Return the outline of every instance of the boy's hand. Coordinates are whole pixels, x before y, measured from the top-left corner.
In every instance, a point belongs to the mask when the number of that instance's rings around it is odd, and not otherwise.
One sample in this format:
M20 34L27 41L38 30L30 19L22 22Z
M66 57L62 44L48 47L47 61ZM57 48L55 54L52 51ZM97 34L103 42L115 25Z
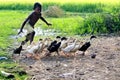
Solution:
M18 33L18 35L22 32L24 31L20 30Z
M48 27L49 26L53 25L51 23L47 23Z

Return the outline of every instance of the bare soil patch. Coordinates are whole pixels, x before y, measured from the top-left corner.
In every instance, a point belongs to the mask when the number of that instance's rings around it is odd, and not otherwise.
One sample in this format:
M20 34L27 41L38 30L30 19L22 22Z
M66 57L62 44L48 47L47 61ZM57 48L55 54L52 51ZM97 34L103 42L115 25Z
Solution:
M59 57L56 55L57 56L44 57L39 60L36 60L28 58L22 58L19 60L21 65L24 66L24 67L28 74L32 76L32 77L27 80L120 80L120 37L112 37L114 36L109 37L105 37L101 36L103 37L98 37L92 44L90 48L88 49L85 55L85 56L78 55L75 57L65 57L63 56ZM94 59L91 58L91 55L92 53L96 54L96 58Z

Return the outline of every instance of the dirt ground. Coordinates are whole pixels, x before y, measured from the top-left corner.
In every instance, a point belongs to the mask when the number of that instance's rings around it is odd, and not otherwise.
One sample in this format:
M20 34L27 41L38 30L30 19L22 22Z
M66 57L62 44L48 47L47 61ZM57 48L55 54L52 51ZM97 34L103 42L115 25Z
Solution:
M99 36L92 44L90 48L87 51L85 55L85 56L78 55L75 57L66 57L62 56L60 57L56 56L44 57L39 60L35 60L28 58L20 59L20 65L24 67L27 73L32 77L27 80L120 80L120 37L108 36ZM96 58L94 59L91 58L91 54L94 54L92 53L96 54Z

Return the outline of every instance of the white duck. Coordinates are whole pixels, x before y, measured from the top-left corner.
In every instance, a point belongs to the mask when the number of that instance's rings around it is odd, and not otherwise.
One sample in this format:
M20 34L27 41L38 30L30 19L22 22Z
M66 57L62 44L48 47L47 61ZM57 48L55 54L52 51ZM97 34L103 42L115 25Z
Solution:
M83 42L78 41L80 42L76 43L75 47L71 50L71 52L75 52L80 48L83 43Z
M68 44L71 39L71 36L70 38L62 40L61 44L60 49L62 49L66 47L67 47Z
M75 44L76 46L77 39L73 42L75 43L71 43L71 45L69 45L63 49L62 50L65 55L67 55L64 53L69 53L73 48L74 50Z
M51 39L49 38L45 38L43 42L44 42L44 48L49 46L51 41Z
M44 45L43 41L39 41L38 45L39 44L36 54L37 53L41 53L43 51Z
M38 40L40 41L35 45L28 48L27 48L26 52L29 53L33 54L37 52L39 48L40 49L41 48L43 44L42 40Z

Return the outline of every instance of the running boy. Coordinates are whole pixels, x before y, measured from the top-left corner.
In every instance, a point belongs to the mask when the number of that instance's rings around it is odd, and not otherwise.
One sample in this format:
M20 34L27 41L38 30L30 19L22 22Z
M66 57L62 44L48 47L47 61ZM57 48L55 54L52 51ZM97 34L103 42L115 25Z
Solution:
M30 41L30 45L31 44L34 38L35 33L34 28L34 26L39 19L40 19L44 22L45 22L48 26L53 24L48 23L41 15L42 7L40 3L36 2L34 5L33 10L34 10L27 18L23 23L20 30L18 34L21 34L19 33L23 32L24 25L25 27L25 28L27 31L26 39L22 42L24 42L24 44L29 41Z

